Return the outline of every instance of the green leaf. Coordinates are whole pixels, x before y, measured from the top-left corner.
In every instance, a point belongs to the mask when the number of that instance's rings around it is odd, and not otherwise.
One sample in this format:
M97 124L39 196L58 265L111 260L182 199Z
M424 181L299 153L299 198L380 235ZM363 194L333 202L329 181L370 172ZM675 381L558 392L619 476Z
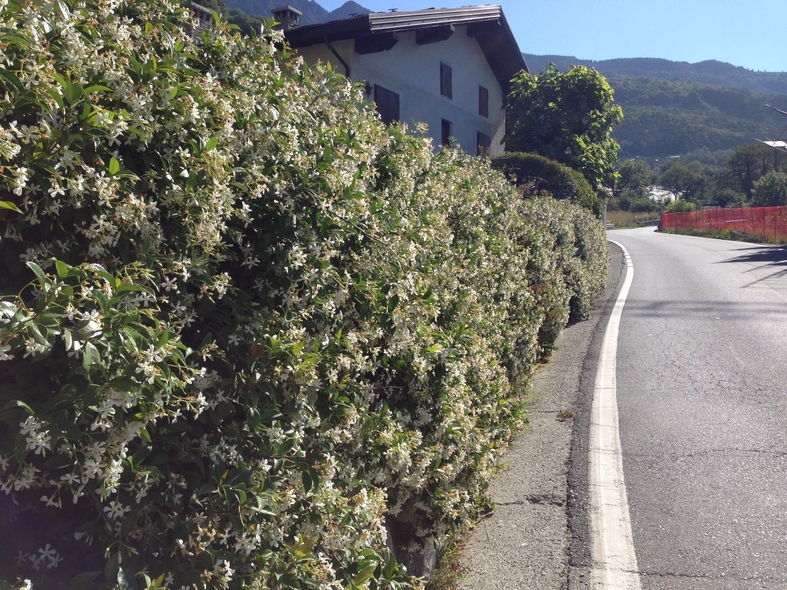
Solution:
M120 294L126 292L142 292L147 293L151 295L155 295L155 291L151 288L146 286L132 283L125 283L116 288L116 294Z
M30 416L35 415L35 412L25 403L20 400L9 400L0 410L0 414L11 409L21 408L25 410Z
M110 160L109 167L109 173L114 176L116 174L120 171L120 164L118 160L114 157L113 156Z
M55 263L57 275L61 278L66 277L71 267L66 263L56 259Z
M119 552L114 552L109 555L106 563L104 571L104 577L108 580L116 579L119 571Z
M0 209L12 210L18 213L22 214L23 212L19 209L17 205L12 202L8 201L0 201Z
M65 347L66 351L71 350L73 343L73 339L71 331L67 328L63 328L63 335Z
M236 497L237 500L240 505L246 504L247 500L247 495L245 491L241 489L237 488L233 488L232 491Z
M2 68L0 71L0 77L5 79L13 85L18 90L23 90L24 86L20 79L12 72L6 69Z
M298 540L298 542L294 549L294 553L297 557L302 558L306 557L312 553L317 542L317 536L301 535Z
M45 273L36 263L32 262L27 262L27 266L31 269L38 278L41 284L43 285L47 282Z
M84 94L84 90L79 84L68 82L65 87L65 97L71 107L80 101Z
M133 133L142 140L145 141L147 140L147 137L142 131L135 127L134 127L129 126L128 130Z
M212 137L206 144L204 152L205 151L209 151L214 150L218 143L218 139L216 137Z
M101 356L97 348L92 343L88 342L85 345L83 355L83 369L88 370L92 364L93 365L97 364L101 362Z
M34 323L30 323L27 327L29 332L32 336L35 341L40 344L49 349L50 345L48 336L50 331L44 326Z
M89 101L85 101L81 114L79 118L80 121L84 121L88 120L93 112L93 106Z
M292 449L295 446L296 442L294 439L287 439L277 447L275 454L279 456L284 456L288 454Z
M374 574L379 564L372 562L367 565L355 576L351 582L353 587L359 587L371 578Z
M130 461L135 468L137 467L149 456L153 449L151 445L141 445L136 451L132 457Z
M84 94L90 94L98 92L110 92L112 88L102 85L92 85L84 89Z
M65 104L61 95L57 90L51 88L47 89L47 93L53 98L61 109L65 109Z

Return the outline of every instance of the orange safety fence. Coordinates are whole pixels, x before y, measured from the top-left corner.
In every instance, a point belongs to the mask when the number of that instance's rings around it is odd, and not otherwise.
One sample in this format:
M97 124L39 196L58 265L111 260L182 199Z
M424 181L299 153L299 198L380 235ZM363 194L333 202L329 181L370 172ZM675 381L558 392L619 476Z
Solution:
M672 229L703 229L736 231L770 241L782 241L787 240L787 207L778 207L724 208L712 208L689 212L679 212L663 213L659 225L659 230Z

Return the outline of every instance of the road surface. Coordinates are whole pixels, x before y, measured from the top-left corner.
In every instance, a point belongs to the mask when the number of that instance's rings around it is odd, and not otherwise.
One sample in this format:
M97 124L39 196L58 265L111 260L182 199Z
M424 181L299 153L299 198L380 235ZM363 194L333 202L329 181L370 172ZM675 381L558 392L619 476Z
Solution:
M787 248L656 233L653 229L608 231L608 237L628 250L635 273L621 317L617 347L617 403L625 485L638 573L643 590L787 589Z

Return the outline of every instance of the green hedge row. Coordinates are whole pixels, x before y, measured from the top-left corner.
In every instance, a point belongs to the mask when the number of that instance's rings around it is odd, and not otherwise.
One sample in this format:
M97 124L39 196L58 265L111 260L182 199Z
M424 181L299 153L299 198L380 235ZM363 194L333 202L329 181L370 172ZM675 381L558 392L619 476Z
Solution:
M523 186L529 191L543 191L560 200L564 199L580 204L600 216L602 204L597 193L582 173L556 161L534 153L514 152L493 158L492 163L495 168L504 172L508 178L518 186Z
M276 31L250 41L219 26L195 43L188 35L189 12L163 0L78 0L25 2L0 2L0 200L0 539L0 587L54 588L417 588L425 556L476 514L502 447L524 419L523 398L536 362L547 355L570 313L580 318L591 306L607 264L603 229L587 210L548 198L525 199L483 160L452 150L433 151L428 139L384 125L343 77L305 66L282 49Z

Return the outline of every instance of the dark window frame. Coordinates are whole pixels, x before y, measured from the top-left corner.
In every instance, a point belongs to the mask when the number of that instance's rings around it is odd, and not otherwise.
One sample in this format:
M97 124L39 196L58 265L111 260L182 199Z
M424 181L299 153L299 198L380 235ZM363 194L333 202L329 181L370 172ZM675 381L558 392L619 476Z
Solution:
M391 124L400 121L400 96L401 95L375 83L374 88L374 99L377 110L385 124Z
M488 155L491 150L491 145L492 137L480 131L477 131L476 151L477 155Z
M441 146L450 146L450 140L453 135L453 122L446 119L441 119Z
M452 99L453 92L452 91L453 84L452 79L452 67L442 62L440 64L440 89L441 95L447 98Z
M489 90L484 87L479 85L479 115L485 118L489 118Z

